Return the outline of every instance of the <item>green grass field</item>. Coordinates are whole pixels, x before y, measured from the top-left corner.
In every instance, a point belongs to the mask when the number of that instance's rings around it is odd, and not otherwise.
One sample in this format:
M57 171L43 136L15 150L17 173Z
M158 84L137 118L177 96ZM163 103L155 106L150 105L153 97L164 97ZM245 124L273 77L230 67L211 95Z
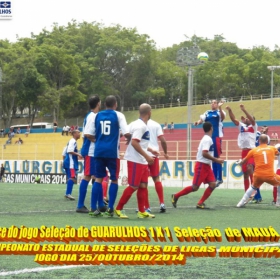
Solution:
M249 244L244 242L238 243L228 243L224 235L224 229L228 227L240 229L244 227L267 227L272 226L280 233L279 219L280 209L272 205L272 191L262 191L264 201L260 204L249 204L245 209L238 209L234 207L243 195L243 190L228 190L218 189L213 192L207 202L208 209L201 210L194 207L204 191L204 187L197 192L181 198L176 209L171 206L170 198L172 193L176 192L181 188L165 188L165 196L167 209L166 213L160 214L156 194L153 187L149 187L149 193L152 210L156 217L155 219L146 220L138 219L135 212L136 204L136 195L132 197L125 209L129 217L129 220L121 220L116 217L110 218L104 217L96 219L84 214L75 213L76 202L64 200L65 185L6 184L1 182L0 217L1 222L0 227L21 226L32 227L49 226L64 227L68 225L77 228L81 226L89 228L94 225L103 226L122 226L169 227L174 234L173 228L177 226L183 228L204 228L208 226L219 229L223 235L223 241L219 243L207 243L208 246L213 245L219 247L223 245L260 245L265 243L253 242ZM42 266L34 262L34 256L6 255L0 255L0 278L46 278L50 279L65 278L114 278L157 278L171 279L186 278L194 279L201 278L245 278L249 279L270 278L279 278L279 268L280 260L276 258L196 258L192 257L187 259L186 265L142 266L107 266L103 265L95 266L61 267L55 266L53 270L45 271L50 266ZM204 242L198 243L179 242L173 234L174 242L151 242L150 244L165 246L163 245L196 245L203 246ZM74 188L73 195L77 198L78 190L77 184ZM85 204L89 207L90 192L89 190ZM34 272L23 273L27 269L35 269ZM122 193L123 187L120 187L118 199ZM119 244L117 241L110 244ZM90 241L88 244L93 245Z

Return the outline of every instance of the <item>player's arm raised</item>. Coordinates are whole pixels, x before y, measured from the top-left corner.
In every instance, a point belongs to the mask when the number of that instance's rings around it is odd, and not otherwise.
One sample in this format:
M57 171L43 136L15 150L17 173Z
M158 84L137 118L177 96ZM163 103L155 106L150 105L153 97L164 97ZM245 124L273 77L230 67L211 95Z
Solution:
M237 126L239 125L239 121L236 119L234 114L233 113L232 109L228 106L226 106L226 108L229 114L229 116L232 122Z
M225 113L222 109L222 105L224 104L221 100L218 105L219 110L222 122L224 120L226 115L225 114Z
M252 125L254 126L256 122L255 121L255 120L252 115L247 112L244 105L242 104L240 104L240 106L241 110L245 113L246 117L250 120Z

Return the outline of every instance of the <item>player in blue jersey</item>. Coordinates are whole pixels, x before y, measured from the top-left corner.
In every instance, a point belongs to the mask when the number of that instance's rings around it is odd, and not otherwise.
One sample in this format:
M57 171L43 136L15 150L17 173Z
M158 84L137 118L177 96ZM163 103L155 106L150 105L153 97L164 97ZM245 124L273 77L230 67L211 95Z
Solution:
M90 108L90 112L88 112L84 120L83 127L83 145L81 150L81 154L84 158L84 176L80 184L79 191L79 195L77 207L76 212L81 213L89 213L89 211L85 205L84 205L87 192L87 188L90 180L94 183L94 178L95 180L94 173L95 168L94 159L94 152L95 142L94 144L95 139L92 135L96 115L99 111L101 106L101 102L99 96L95 95L90 97L88 103Z
M80 139L80 131L78 130L74 130L72 134L72 139L68 142L67 146L66 155L63 162L63 166L65 170L67 177L67 184L66 189L65 198L70 200L74 200L76 199L72 196L73 184L77 182L76 173L78 169L78 157L82 158L82 156L78 153L77 140Z
M224 121L226 115L225 111L222 110L222 105L224 104L221 100L218 104L218 100L212 100L211 106L211 110L206 111L204 114L200 115L200 119L196 122L195 121L195 125L198 125L204 122L209 122L211 123L213 127L213 131L212 138L214 146L214 157L219 158L222 153L222 148L223 126L223 119ZM215 178L216 178L216 187L223 183L222 174L222 165L215 162L213 162L212 165L213 170Z
M106 168L109 170L111 183L109 189L109 197L108 208L105 214L108 216L113 216L114 210L114 204L117 196L118 188L118 181L120 165L119 153L120 131L125 137L129 137L128 126L125 117L122 113L116 111L117 107L117 101L115 96L109 95L105 101L106 110L99 112L95 119L95 124L93 134L96 140L94 153L95 161L95 175L96 179L92 187L91 208L90 215L95 217L102 216L102 206L103 202L102 183L103 178L106 177L107 172ZM100 207L97 210L97 201Z

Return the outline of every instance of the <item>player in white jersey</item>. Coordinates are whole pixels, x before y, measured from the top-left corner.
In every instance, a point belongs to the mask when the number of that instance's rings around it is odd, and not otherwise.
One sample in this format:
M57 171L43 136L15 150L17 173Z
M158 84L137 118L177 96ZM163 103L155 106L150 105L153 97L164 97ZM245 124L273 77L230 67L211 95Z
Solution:
M158 139L161 143L161 146L164 152L164 156L166 160L170 157L167 153L167 144L165 139L163 135L163 131L160 124L150 119L147 124L148 129L150 134L150 139L149 146L152 150L157 151L159 152L159 148ZM157 193L160 205L160 212L162 213L166 212L166 208L164 204L164 202L163 187L159 177L160 170L159 169L159 157L152 154L153 153L147 152L150 156L154 157L154 162L152 165L148 165L150 173L150 175L153 179L155 185L155 189ZM150 208L148 197L145 204L145 208L149 210Z
M148 150L157 155L158 153L149 148L149 143L150 137L148 128L147 123L150 118L151 114L151 106L145 103L140 106L139 110L140 118L129 125L129 131L131 135L131 140L128 146L124 157L127 161L128 175L128 180L129 186L125 189L115 210L116 215L122 218L128 218L125 214L123 210L124 205L126 204L134 192L137 190L138 212L138 218L154 218L155 216L145 211L145 202L147 195L147 187L149 172L148 168L148 164L153 164L154 158L148 155Z
M198 149L195 167L194 176L192 183L192 186L185 187L184 189L175 194L172 194L171 199L172 204L176 209L178 199L182 196L189 194L189 193L197 191L202 183L209 184L208 188L204 192L203 196L201 198L198 202L196 207L200 209L204 209L205 205L204 203L206 199L210 196L212 192L216 187L216 180L213 171L211 167L213 162L221 164L223 163L223 160L214 156L214 146L212 138L213 127L210 122L203 122L203 129L205 134L200 142Z
M80 139L80 131L76 130L74 130L72 134L73 137L70 140L67 145L66 155L63 162L63 166L67 175L67 184L66 189L65 198L71 200L75 200L75 199L72 195L73 186L76 182L77 180L76 176L78 169L78 158L82 158L82 157L78 152L77 140Z
M227 105L226 108L228 110L230 118L235 125L238 126L239 133L238 138L238 145L242 150L241 159L245 158L251 149L255 148L255 144L257 131L258 126L253 116L249 114L246 110L244 105L240 103L240 108L244 113L246 117L241 116L241 121L238 121L233 113L231 108ZM253 172L254 160L252 157L246 164L242 165L242 168L244 180L244 187L245 193L252 183L253 179Z
M101 106L101 102L99 96L95 95L90 97L88 102L90 109L84 120L83 127L83 132L82 136L83 138L83 145L81 151L81 153L84 158L84 176L80 183L79 190L79 195L78 202L76 210L77 213L89 213L88 208L84 205L87 192L88 185L90 180L92 179L92 185L95 179L94 174L95 170L94 155L95 140L92 134L93 129L96 115L99 111Z

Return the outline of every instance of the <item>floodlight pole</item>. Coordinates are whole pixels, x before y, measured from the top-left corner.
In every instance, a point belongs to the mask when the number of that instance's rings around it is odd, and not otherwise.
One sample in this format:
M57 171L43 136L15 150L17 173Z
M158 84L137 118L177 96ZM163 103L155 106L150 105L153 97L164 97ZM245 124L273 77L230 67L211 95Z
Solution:
M193 82L193 71L191 66L189 66L188 71L188 100L187 107L188 111L187 118L187 159L190 160L191 158L191 146L192 122L192 106L193 88L192 86Z
M189 48L185 47L179 50L178 49L177 58L177 65L185 67L186 66L188 66L188 96L187 111L188 109L187 118L187 159L191 161L191 148L192 120L192 111L193 89L193 71L192 66L200 65L204 63L200 61L197 59L197 55L201 52L200 51L199 47L195 44L195 45Z
M273 89L274 91L273 84L273 80L274 70L276 69L280 69L280 66L270 66L266 67L271 71L271 89L270 104L270 120L273 120L273 92L274 94Z

